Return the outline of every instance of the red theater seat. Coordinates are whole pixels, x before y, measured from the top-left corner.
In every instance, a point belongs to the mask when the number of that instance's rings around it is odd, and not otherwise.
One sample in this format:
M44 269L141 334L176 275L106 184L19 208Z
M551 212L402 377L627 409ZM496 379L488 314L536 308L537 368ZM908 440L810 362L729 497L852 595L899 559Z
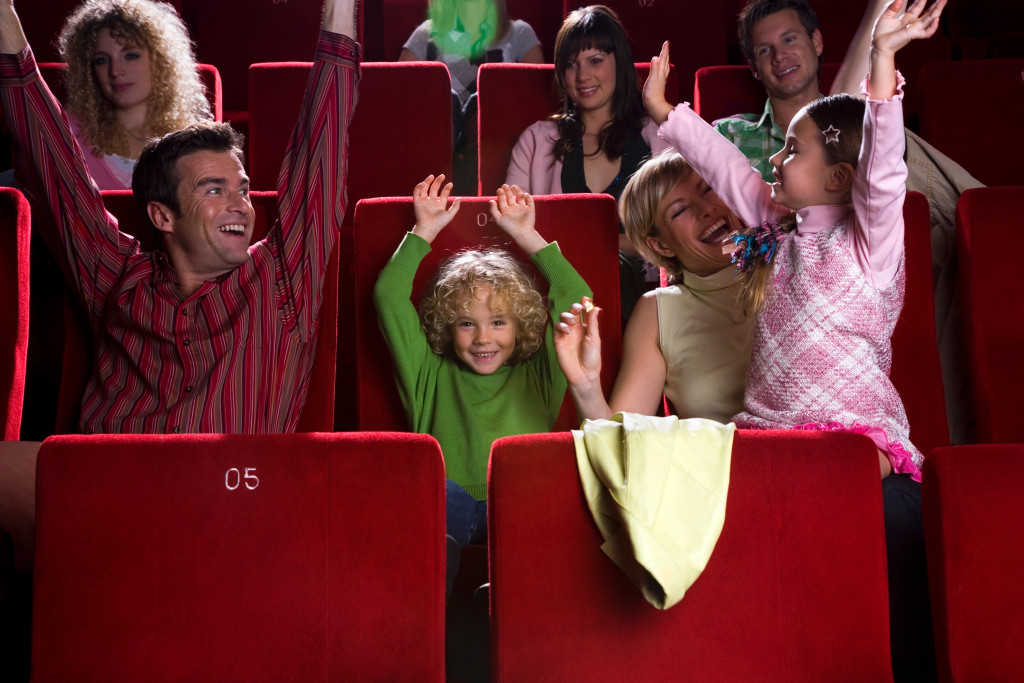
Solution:
M216 67L210 64L197 64L197 69L208 99L213 120L219 122L223 120L223 88L220 73ZM62 103L66 102L65 74L68 66L62 62L47 62L38 64L41 75L56 98Z
M986 185L1024 185L1024 166L1019 162L1024 156L1024 138L1017 134L1012 123L1001 125L1008 112L1024 112L1024 58L974 60L926 64L922 70L919 87L922 96L921 135Z
M421 62L363 64L356 109L349 132L350 157L347 195L350 208L362 197L405 195L429 172L451 174L451 87L447 70L444 64ZM253 187L264 190L277 189L277 178L291 132L297 118L311 68L311 62L253 64L249 69L250 87L250 148L249 169ZM350 209L344 223L352 224Z
M325 280L317 352L310 381L307 401L299 420L298 431L332 431L334 422L335 384L338 337L338 250L337 246L328 265ZM77 299L68 296L65 308L65 341L61 385L57 419L57 433L75 433L78 428L81 398L91 372L93 359L92 338L88 320ZM107 210L117 218L121 230L138 238L146 250L153 250L160 243L150 224L144 223L131 191L106 191L102 193ZM262 239L278 217L277 192L252 192L250 196L256 213L253 241Z
M43 443L38 460L32 674L35 681L101 680L120 681L444 680L444 521L443 464L437 442L427 436L363 433L283 435L80 436L54 437ZM401 490L401 504L390 494Z
M29 251L31 228L30 208L27 200L19 191L11 188L0 188L0 287L4 293L0 300L0 318L4 321L0 335L0 426L4 440L19 440L25 387L26 364L29 336Z
M696 71L693 101L693 110L709 123L721 118L738 114L763 112L767 97L762 85L753 75L748 66L729 65L702 67ZM838 63L825 63L822 67L819 83L821 91L827 92L831 86L839 67Z
M936 335L932 273L932 254L929 209L926 198L921 193L909 192L904 205L906 270L906 288L903 308L892 337L892 368L890 376L903 401L910 427L910 439L927 457L933 448L949 445L949 433L940 363Z
M1024 669L1024 652L1019 645L1024 641L1024 586L1019 579L1024 557L1019 539L1024 538L1024 505L1020 493L1024 485L1024 444L959 446L937 450L923 471L923 511L938 670L941 681L1015 681Z
M380 198L361 201L356 208L355 251L356 366L357 370L358 428L373 430L408 430L408 423L395 385L390 354L378 327L372 292L379 273L414 222L412 198ZM619 321L619 298L617 268L617 223L614 201L608 195L560 195L537 198L537 229L548 241L557 241L564 255L587 281L595 295L595 302L603 308L602 320ZM504 248L528 265L529 260L492 221L486 198L464 198L458 214L434 241L432 251L420 265L411 299L418 305L427 282L443 259L460 249L482 245ZM602 325L603 385L608 392L617 373L621 354L621 334L618 324ZM567 395L558 428L569 428L578 425L571 400ZM544 280L534 271L538 286L544 293L547 289Z
M513 148L521 133L530 125L549 116L558 109L560 103L554 83L554 66L550 64L485 64L480 67L478 78L479 120L478 134L479 194L484 196L495 191L505 180ZM678 95L676 78L669 78L666 88L666 97L671 101L677 101ZM636 63L637 76L642 84L649 72L649 63Z
M225 80L225 109L229 111L233 120L247 108L247 71L251 63L310 59L315 48L322 16L322 3L308 0L290 2L278 0L182 0L185 6L182 13L189 25L199 60L217 65ZM286 135L292 130L295 116L286 125ZM277 187L259 187L269 190Z
M381 7L381 12L383 19L383 55L379 58L383 61L390 61L398 59L403 46L412 33L414 29L427 19L429 0L382 0Z
M707 567L680 602L666 611L657 611L600 548L603 542L582 495L572 437L568 433L508 437L494 442L489 481L489 515L492 678L497 681L626 680L765 681L890 680L885 544L877 460L873 445L862 436L847 433L739 431L734 440L729 493L723 530Z
M1020 211L1024 203L1024 187L993 187L968 190L962 194L957 207L957 230L960 294L963 298L969 370L978 441L984 443L1024 443L1024 422L1020 416L1021 388L1024 384L1024 360L1020 354L1024 343L1024 303L1019 296L1020 276L1013 258L1014 251L1024 237L1024 226L1020 221Z
M693 74L702 65L727 63L727 36L735 33L734 24L724 2L680 2L648 0L608 0L601 3L615 11L626 31L635 60L646 61L659 54L663 42L667 40L671 43L671 57L675 70L679 92L686 93L686 100L693 88ZM587 3L576 0L563 0L563 16Z

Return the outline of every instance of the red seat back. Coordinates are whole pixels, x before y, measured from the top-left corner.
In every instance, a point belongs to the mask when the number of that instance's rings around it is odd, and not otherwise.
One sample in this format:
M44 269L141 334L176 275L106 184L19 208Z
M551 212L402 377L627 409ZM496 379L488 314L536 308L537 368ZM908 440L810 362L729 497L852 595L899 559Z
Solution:
M338 341L338 246L328 264L325 279L316 354L306 402L297 427L298 431L332 431L334 422L335 384ZM65 341L56 433L73 433L77 431L80 413L81 399L90 375L94 358L92 335L87 317L78 300L69 296L66 300L65 315ZM149 222L144 222L131 191L102 191L106 209L118 219L120 230L139 239L146 251L159 247L159 239ZM262 239L278 217L277 192L252 192L250 196L256 215L253 241Z
M931 230L928 204L924 194L909 192L904 205L906 287L904 305L892 337L893 362L890 376L902 399L909 420L911 441L927 456L933 448L949 445L949 433L936 334L932 272Z
M938 673L942 681L1012 681L1024 670L1024 651L1018 645L1024 641L1024 587L1019 579L1024 557L1019 540L1024 537L1024 505L1020 493L1024 485L1024 444L959 446L937 450L923 471L922 503Z
M404 195L430 172L451 175L451 88L447 68L441 63L406 62L402 63L367 63L362 65L362 74L358 87L358 102L349 131L349 173L347 195L350 208L361 198ZM249 135L249 168L252 187L263 190L277 190L277 179L288 142L296 121L311 69L311 62L253 64L250 68ZM417 116L410 120L410 106L399 106L398 101L411 103ZM350 210L344 223L352 225Z
M1020 289L1019 274L1014 265L1007 262L1008 249L1013 249L1024 237L1024 227L1020 222L1020 208L1024 203L1024 186L969 189L962 194L957 206L957 224L959 291L963 300L969 372L978 441L984 443L1024 443L1024 423L1020 415L1020 392L1024 382L1024 362L1019 352L1024 344L1024 304L1015 293Z
M444 524L443 463L437 442L426 436L364 433L283 435L77 436L51 438L41 446L38 463L32 672L34 680L219 680L444 680ZM388 492L401 491L401 504L396 506Z
M763 111L767 97L762 85L753 75L748 66L730 65L726 66L709 66L698 69L694 87L693 110L709 123L723 117L749 113L759 114ZM824 63L822 68L819 80L820 91L828 93L839 67L837 63Z
M492 678L497 681L580 680L822 681L827 680L890 680L885 543L877 460L873 444L862 436L846 433L740 430L735 436L724 528L706 568L679 603L665 611L657 611L600 548L603 542L582 494L572 437L567 433L510 437L496 441L491 452L488 505L489 515Z
M246 111L248 102L247 73L250 63L310 59L314 51L321 22L322 4L317 2L282 2L278 0L217 0L213 2L197 0L183 0L183 15L189 24L199 60L216 65L224 77L224 108L230 112ZM291 132L295 119L293 115L286 126L286 135ZM258 187L269 190L277 187Z
M355 256L356 361L359 429L396 430L409 429L395 383L390 353L379 330L371 293L379 273L415 221L411 198L381 198L361 201L356 207ZM619 299L617 243L617 223L614 201L608 195L560 195L537 198L537 230L550 241L557 241L562 252L590 286L595 295L595 302L603 308L602 320L619 321ZM525 264L530 261L492 221L485 198L465 198L457 216L434 241L431 251L421 264L414 284L412 301L418 305L428 281L444 258L461 249L483 245L506 249ZM603 361L602 384L608 393L617 373L621 355L621 332L617 324L606 324L601 327ZM560 428L570 428L579 424L568 394L558 424ZM534 271L538 288L545 294L547 289L545 281Z
M554 80L554 64L485 64L480 67L478 78L478 158L479 180L478 192L482 197L492 193L505 181L512 152L521 133L534 122L546 118L558 109L560 102ZM671 101L677 101L678 94L676 78L669 78L666 88L666 97ZM637 77L642 84L649 73L649 63L636 63Z
M1013 133L1007 134L1002 125L993 125L993 121L1001 121L1011 112L1024 112L1024 58L975 60L926 64L922 70L919 87L923 99L920 117L921 135L941 151L960 164L980 181L989 185L1024 185L1024 166L1019 162L1024 156L1024 138Z
M12 188L0 188L0 287L5 294L0 299L0 319L5 320L0 333L0 425L3 440L18 440L20 435L29 335L29 252L31 223L29 203L20 192Z

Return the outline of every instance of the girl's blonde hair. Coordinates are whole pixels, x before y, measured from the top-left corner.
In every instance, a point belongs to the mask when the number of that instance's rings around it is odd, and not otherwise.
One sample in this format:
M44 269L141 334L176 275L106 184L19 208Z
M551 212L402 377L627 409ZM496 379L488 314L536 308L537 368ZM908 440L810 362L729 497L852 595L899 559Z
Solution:
M67 62L66 87L68 95L67 108L79 121L87 138L101 154L129 155L129 143L126 131L116 122L114 105L104 96L94 78L93 64L99 33L106 28L116 40L124 45L148 49L150 57L153 91L148 105L145 125L152 135L158 137L198 121L211 119L210 107L199 76L191 42L183 22L171 4L149 0L86 0L74 10L65 23L58 41L61 58Z
M548 314L546 302L537 290L532 279L524 267L509 254L501 250L467 250L453 256L443 262L428 287L419 309L421 323L429 345L439 355L453 355L452 328L458 319L470 312L477 287L486 286L491 288L490 298L504 303L508 314L516 323L516 335L515 348L507 364L512 365L525 361L537 352L543 343Z
M647 242L647 237L659 237L659 230L655 222L661 201L681 182L689 178L694 172L689 163L677 152L666 152L643 163L626 184L619 201L619 215L630 243L636 248L647 262L665 269L673 279L681 279L685 267L677 257L669 258L651 249Z

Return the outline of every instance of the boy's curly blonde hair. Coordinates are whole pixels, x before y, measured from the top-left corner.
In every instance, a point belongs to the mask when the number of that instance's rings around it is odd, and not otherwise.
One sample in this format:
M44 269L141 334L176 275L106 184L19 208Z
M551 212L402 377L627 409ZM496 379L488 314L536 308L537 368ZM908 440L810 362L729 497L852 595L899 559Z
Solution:
M429 286L419 308L421 323L429 345L439 355L453 355L452 329L457 320L468 313L478 287L487 286L491 288L491 299L497 299L506 305L508 314L516 323L515 348L507 364L514 365L527 360L537 352L543 343L548 314L545 300L536 289L532 278L524 267L509 254L501 250L467 250L450 257L442 263Z
M124 45L149 49L153 92L147 109L146 126L151 134L158 137L196 122L212 118L203 85L199 77L191 41L184 23L170 4L149 0L85 0L68 18L57 41L61 57L68 65L66 76L67 108L81 124L84 134L100 154L129 155L128 135L116 121L114 107L103 94L95 81L93 64L99 33L106 28L116 40Z

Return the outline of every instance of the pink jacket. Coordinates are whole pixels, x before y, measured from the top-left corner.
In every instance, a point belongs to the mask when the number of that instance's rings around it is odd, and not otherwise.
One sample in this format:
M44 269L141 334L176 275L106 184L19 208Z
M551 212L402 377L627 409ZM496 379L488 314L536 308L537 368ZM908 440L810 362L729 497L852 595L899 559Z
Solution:
M562 162L555 159L553 149L558 136L556 122L549 120L542 120L531 125L521 134L513 150L505 182L510 185L517 185L527 192L537 195L562 193L561 180ZM643 138L651 149L653 155L671 146L658 136L658 126L652 121L648 120L641 132Z

